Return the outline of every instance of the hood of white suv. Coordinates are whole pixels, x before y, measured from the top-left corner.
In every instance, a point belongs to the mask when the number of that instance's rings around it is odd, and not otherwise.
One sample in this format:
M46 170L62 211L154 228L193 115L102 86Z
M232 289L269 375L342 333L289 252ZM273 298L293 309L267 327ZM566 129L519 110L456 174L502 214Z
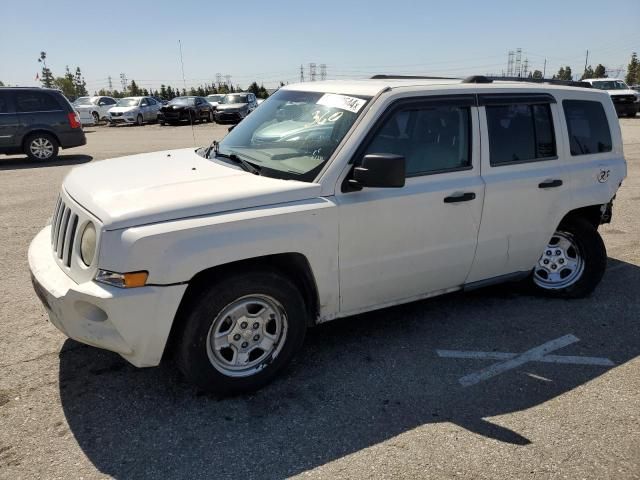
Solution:
M255 175L233 166L228 166L200 157L192 148L136 155L101 161L74 168L64 180L63 187L72 198L99 219L107 229L116 229L176 219L313 198L320 194L321 187L317 184L276 179Z

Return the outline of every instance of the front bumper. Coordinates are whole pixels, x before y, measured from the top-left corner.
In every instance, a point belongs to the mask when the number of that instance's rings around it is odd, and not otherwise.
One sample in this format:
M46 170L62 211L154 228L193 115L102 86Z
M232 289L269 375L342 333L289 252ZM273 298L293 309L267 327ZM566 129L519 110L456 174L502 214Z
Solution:
M116 352L138 368L159 365L176 312L187 285L157 286L123 289L100 284L93 281L77 284L59 268L53 257L50 242L50 226L39 232L29 247L28 259L35 291L48 313L51 323L69 337L86 344Z
M615 103L614 101L614 105L617 115L629 115L636 114L639 110L639 102L629 103Z
M109 122L115 124L132 124L136 122L136 116L116 116L110 115L109 118Z
M238 112L234 112L216 111L215 114L215 120L218 122L237 122L241 121L244 117L243 113Z

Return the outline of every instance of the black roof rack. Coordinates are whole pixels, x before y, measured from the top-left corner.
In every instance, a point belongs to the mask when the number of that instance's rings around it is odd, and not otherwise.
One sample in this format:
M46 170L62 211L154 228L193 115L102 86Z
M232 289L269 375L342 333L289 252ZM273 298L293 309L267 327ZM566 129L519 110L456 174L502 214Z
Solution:
M522 82L533 83L538 83L586 88L592 88L591 84L587 82L552 79L540 79L529 77L507 77L489 76L476 75L465 78L461 83L491 83L495 81Z
M395 75L379 74L371 77L371 79L421 79L444 80L460 80L460 78L452 77L430 76L424 76L402 75Z

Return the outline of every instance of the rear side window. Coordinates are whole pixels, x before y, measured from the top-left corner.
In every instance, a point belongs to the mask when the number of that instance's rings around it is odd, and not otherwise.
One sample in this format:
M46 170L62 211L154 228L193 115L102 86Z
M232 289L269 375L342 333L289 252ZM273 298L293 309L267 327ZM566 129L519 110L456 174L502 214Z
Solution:
M49 93L37 91L25 91L23 92L17 92L15 98L16 110L23 113L45 111L53 111L62 109L57 100Z
M570 153L574 156L612 151L612 145L611 135L607 118L601 103L593 101L564 100L563 105L568 131L570 142Z
M7 99L4 94L0 91L0 113L7 113L9 112L9 108Z
M490 165L496 166L514 163L551 159L556 157L556 149L552 117L549 104L513 104L509 105L486 105L490 152Z

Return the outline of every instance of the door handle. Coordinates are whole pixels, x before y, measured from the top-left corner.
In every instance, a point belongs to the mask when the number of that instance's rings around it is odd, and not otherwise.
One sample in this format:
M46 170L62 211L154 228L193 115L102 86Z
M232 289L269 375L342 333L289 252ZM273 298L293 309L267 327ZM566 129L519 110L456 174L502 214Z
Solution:
M444 203L456 203L461 202L470 201L476 198L476 194L473 192L464 192L466 193L449 196L444 198Z
M559 179L554 179L556 180L551 180L543 182L538 185L538 187L542 189L547 188L552 188L559 187L563 185L563 181Z

